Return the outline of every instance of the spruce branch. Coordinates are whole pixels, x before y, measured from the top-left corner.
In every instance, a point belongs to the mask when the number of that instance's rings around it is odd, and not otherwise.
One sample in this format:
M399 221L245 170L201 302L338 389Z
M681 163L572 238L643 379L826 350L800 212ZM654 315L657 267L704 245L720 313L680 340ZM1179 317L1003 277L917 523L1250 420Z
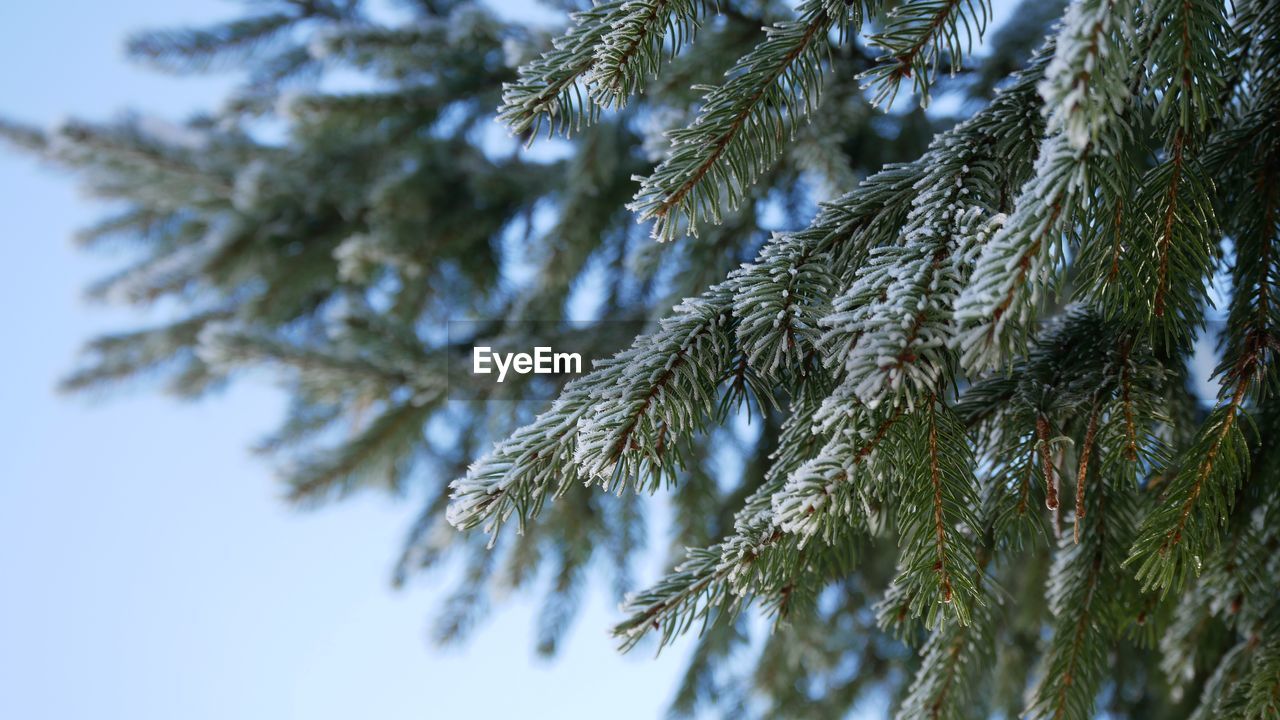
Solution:
M1148 586L1164 590L1181 585L1188 570L1187 564L1208 553L1216 546L1221 519L1227 517L1249 467L1249 452L1240 425L1247 418L1245 405L1254 388L1265 388L1277 351L1277 317L1272 297L1275 273L1275 243L1280 234L1275 218L1276 196L1274 190L1246 184L1236 225L1241 251L1252 256L1237 259L1233 273L1238 287L1228 317L1227 354L1217 372L1223 382L1219 405L1202 428L1156 512L1147 519L1129 561L1137 564L1139 576ZM1262 155L1259 167L1264 175L1245 173L1246 183L1269 173L1268 155Z
M968 534L980 529L975 514L978 503L969 447L963 426L951 411L932 397L928 402L896 423L889 435L890 451L899 463L896 472L903 484L896 517L903 544L902 570L895 581L910 599L911 615L924 617L926 626L932 628L942 624L948 614L959 624L968 624L972 606L981 602L975 581L976 563ZM926 502L911 502L904 498L927 498Z
M1201 146L1211 127L1208 118L1220 116L1222 78L1226 76L1223 53L1225 26L1219 3L1191 2L1162 2L1146 8L1148 25L1153 28L1151 43L1141 66L1151 69L1145 81L1159 96L1153 120L1166 134L1166 159L1137 182L1135 203L1124 208L1124 225L1115 228L1130 240L1113 254L1110 283L1095 277L1094 284L1102 289L1101 301L1114 305L1126 297L1125 307L1134 322L1151 327L1154 341L1173 346L1189 342L1200 322L1205 287L1212 270L1217 222L1213 211L1215 187L1204 176L1200 160ZM1141 303L1126 301L1136 288L1147 300Z
M629 97L639 91L644 78L656 75L664 56L674 55L679 48L692 40L700 17L705 13L706 0L634 0L625 5L625 15L613 21L609 30L601 39L595 53L595 61L585 79L594 100L606 109L624 107Z
M173 212L183 208L207 208L220 200L230 198L234 190L231 167L209 167L200 160L200 151L210 139L206 130L172 125L159 121L144 123L128 120L100 125L70 119L45 134L41 155L58 164L80 169L97 168L89 178L94 192L106 198L129 198L135 202L145 202Z
M1228 540L1205 559L1204 568L1194 594L1203 598L1207 611L1221 619L1226 626L1238 631L1251 629L1271 611L1274 589L1270 576L1270 566L1275 564L1274 553L1280 533L1273 524L1278 504L1269 495L1256 493L1258 486L1266 482L1256 464L1245 488L1247 500L1237 503L1228 522ZM1256 456L1257 463L1267 463L1274 454L1261 449ZM1256 500L1253 506L1247 501Z
M721 554L716 546L705 549L689 549L687 560L645 592L629 597L624 608L630 617L613 628L613 635L622 638L622 650L630 649L648 632L655 630L661 632L660 647L668 644L676 637L688 631L695 622L708 623L715 608L732 607L734 599L725 580L729 573L719 567Z
M918 397L945 381L950 368L947 348L952 339L951 306L967 280L971 258L1004 221L1002 214L991 215L988 204L995 195L995 168L963 151L928 156L929 174L917 187L920 191L897 244L874 249L850 289L835 301L834 312L821 320L827 331L822 338L827 347L852 346L846 358L835 354L832 362L839 362L858 398L873 409L882 403L914 405Z
M965 625L951 622L933 630L921 651L923 659L911 682L906 695L894 716L896 720L963 720L970 717L980 691L979 674L985 663L989 663L993 652L997 607L992 603L974 607L971 622Z
M575 473L579 425L585 425L605 387L613 385L626 368L617 359L568 386L550 410L497 446L492 453L474 464L465 478L454 482L455 501L450 504L450 523L464 530L482 525L494 537L502 524L514 513L521 522L539 512L548 495L562 493ZM774 256L770 246L794 242L814 250L800 250L798 255L783 253L775 257L806 257L835 248L838 240L863 227L879 227L885 218L882 212L895 208L916 177L913 167L890 168L865 181L858 190L826 206L811 228L796 234L778 236L760 253L762 258ZM778 268L768 262L745 269L705 296L708 302L695 304L697 314L718 320L720 311L731 312L733 298L757 279L771 278ZM615 442L599 445L583 458L591 461L596 471L608 466L611 461L597 462L603 457L612 457L613 464L625 452L630 463L638 454L625 443L620 450ZM660 336L677 345L691 335L668 334L637 340L627 359L652 350ZM842 252L856 251L880 237L873 232L861 243L844 243ZM675 469L650 453L659 463L644 467L667 471ZM692 329L674 318L665 324L676 329ZM746 308L748 320L761 307L760 303ZM660 378L666 376L666 357L663 366L653 368ZM647 411L644 394L631 399ZM716 331L732 330L731 323ZM723 351L723 343L713 346ZM607 424L596 426L607 431ZM657 433L656 426L645 425Z
M10 145L43 156L49 149L49 137L37 128L21 123L15 122L6 118L0 118L0 138Z
M903 414L903 408L878 414L867 411L855 402L845 406L838 392L825 401L813 419L821 434L831 438L820 451L786 476L785 482L773 495L771 501L774 523L785 532L799 535L802 546L811 536L819 536L829 545L846 525L860 522L854 508L867 508L876 491L875 480L885 469L877 464L879 449Z
M770 378L784 368L801 367L807 357L817 354L819 334L818 324L826 299L832 295L838 282L831 269L829 255L814 253L815 245L792 236L783 236L765 246L754 264L737 273L734 313L740 319L736 330L737 340L748 364Z
M445 601L430 630L432 639L442 645L461 642L491 608L483 588L491 575L497 557L494 553L472 552L466 560L461 583Z
M731 300L723 285L685 302L652 335L639 337L632 346L568 385L549 410L516 432L468 470L467 476L453 482L454 500L449 507L450 523L463 530L483 524L492 536L514 512L521 522L538 513L549 495L563 493L578 473L586 480L601 479L611 489L620 489L633 478L637 487L655 487L665 478L671 478L681 464L683 435L697 428L718 405L715 388L731 362L725 336L733 330L729 324ZM696 402L696 411L685 403Z
M1229 514L1237 490L1249 465L1248 447L1239 425L1245 411L1243 406L1249 383L1240 381L1229 399L1213 411L1201 429L1191 447L1183 454L1178 472L1165 490L1158 506L1144 521L1126 563L1135 565L1137 575L1145 590L1167 591L1180 588L1191 573L1199 571L1199 559L1216 545L1221 519Z
M1159 98L1153 119L1157 126L1166 130L1166 148L1172 151L1175 145L1204 138L1221 114L1221 90L1229 73L1226 68L1227 26L1222 3L1209 0L1159 0L1144 7L1149 23L1162 28L1162 32L1155 37L1150 50L1146 82Z
M383 487L395 490L402 488L422 438L422 428L429 416L438 408L433 404L411 402L385 408L372 420L353 432L351 438L337 447L321 452L301 463L283 470L284 479L289 488L288 497L294 503L314 504L361 489L372 487Z
M1036 438L1036 446L1039 453L1046 494L1046 506L1056 517L1059 509L1058 489L1059 485L1053 457L1053 438L1048 419L1043 415L1038 415L1035 422Z
M1146 302L1129 304L1132 321L1151 327L1155 341L1168 345L1188 343L1201 323L1204 291L1212 271L1218 224L1213 208L1213 187L1204 178L1198 163L1191 159L1184 132L1175 131L1174 145L1169 159L1150 171L1140 180L1133 206L1128 213L1131 225L1124 229L1131 243L1120 259L1120 291L1132 293L1136 291L1150 299Z
M206 70L219 69L239 63L251 57L253 53L275 42L303 17L297 14L278 12L253 16L202 29L153 31L132 36L127 43L127 53L133 57L146 60L169 71Z
M795 484L794 478L814 473L824 463L816 449L840 438L841 430L814 428L814 421L821 409L821 397L802 396L793 401L793 413L783 426L778 450L764 482L747 500L735 515L733 531L710 547L686 550L686 560L649 589L629 597L623 606L628 618L614 627L613 633L622 640L624 650L631 648L650 632L661 631L660 648L688 630L694 622L708 623L713 612L735 613L746 599L753 596L779 612L784 609L784 590L795 584L795 574L805 567L797 560L809 535L784 531L778 505L784 487ZM830 524L834 534L826 536L829 543L864 532L867 526L856 514L847 516L845 522ZM868 439L850 450L853 456L867 458L884 439L884 431L870 434ZM838 475L844 471L827 461L827 466Z
M915 447L925 459L916 467L927 497L936 499L927 505L931 515L919 521L909 513L900 522L919 529L912 544L921 562L906 566L901 580L915 588L922 576L926 592L912 593L913 613L927 612L931 626L943 605L962 606L967 619L974 580L964 560L973 556L965 539L949 537L956 523L962 525L975 501L971 474L966 486L964 460L941 453L940 446L955 447L964 434L956 435L955 421L932 401L925 403L933 420L934 450L928 453L927 432L901 435L902 408L875 422L857 411L851 414L833 413L842 403L830 401L822 432L842 435L845 422L854 421L851 438L863 438L860 444L828 444L811 462L798 464L795 471L779 473L741 513L736 534L720 546L721 565L713 571L706 556L681 568L682 577L658 596L645 596L630 604L632 619L618 629L629 638L647 632L656 617L684 618L689 609L681 602L669 602L670 598L703 597L704 590L718 582L740 582L777 566L776 556L798 552L804 538L823 530L824 538L831 542L829 518L847 517L850 485L851 470L873 458L875 449L897 437L916 437ZM863 238L851 247L863 249L869 239L887 237L880 227L894 216L881 214L881 204L920 182L922 167L895 169L865 181L859 191L828 206L812 228L799 236L816 243L828 243L862 224ZM1017 85L970 125L978 147L1002 148L1021 140L1016 129L1028 102L1032 102L1040 65L1033 65ZM951 603L942 602L946 594L941 583L931 592L926 591L940 576L934 568L940 547ZM746 267L743 276L774 270L768 265ZM775 523L799 533L799 537L774 530ZM938 543L938 511L942 513L942 543ZM673 626L670 619L663 625L664 633ZM925 415L925 408L918 408L913 416ZM742 575L747 567L757 568L749 575ZM964 576L952 580L958 567ZM954 142L958 153L965 143ZM956 159L955 172L963 162ZM840 507L840 514L828 513Z
M876 64L860 77L867 81L863 88L874 88L873 104L887 108L892 106L901 83L905 79L911 78L922 107L927 108L930 102L930 90L944 57L954 75L963 65L965 56L972 48L975 34L980 40L991 20L992 9L989 0L913 0L894 7L889 13L885 27L868 38L869 45L883 50Z
M834 301L831 313L821 321L826 329L821 342L860 400L873 408L884 402L914 404L917 399L954 375L951 348L957 340L954 308L968 281L975 260L992 239L999 236L1007 218L996 209L1007 182L1026 173L1026 168L1002 163L1004 156L1025 157L1030 153L1026 135L1019 131L1027 114L1037 108L1036 84L1046 61L1042 54L992 106L936 139L921 163L926 170L915 186L911 209L893 242L873 249L847 290Z
M1073 2L1056 36L1053 56L1039 90L1044 99L1045 133L1036 161L1034 175L1022 187L1009 220L985 248L974 269L974 280L958 300L955 314L963 329L956 343L966 369L978 371L993 367L1015 352L1051 288L1051 276L1062 259L1061 228L1070 226L1077 216L1076 204L1090 201L1088 196L1099 192L1103 199L1121 196L1118 188L1107 181L1124 175L1111 170L1119 164L1122 145L1130 132L1123 113L1131 99L1126 84L1132 63L1132 44L1128 34L1128 2ZM1096 190L1090 183L1101 180Z
M1224 347L1228 350L1216 372L1228 386L1241 382L1255 383L1264 393L1267 388L1262 373L1273 364L1280 349L1280 308L1275 297L1280 280L1280 251L1275 246L1280 237L1280 190L1275 183L1280 174L1276 169L1277 152L1274 141L1280 137L1280 127L1272 131L1269 146L1265 137L1261 139L1263 146L1254 148L1255 161L1238 179L1228 195L1239 211L1230 215L1230 230L1236 245L1232 276L1234 291L1229 309Z
M585 480L598 479L607 490L621 490L630 479L637 490L657 488L664 479L673 480L682 462L681 441L700 429L719 406L717 388L731 366L731 312L722 287L709 298L689 299L676 308L677 316L664 320L656 336L645 338L616 358L617 377L594 401L594 411L580 423L574 461Z
M1208 720L1215 717L1237 717L1249 720L1260 720L1274 716L1280 708L1280 684L1276 680L1280 662L1277 658L1280 653L1280 643L1275 640L1280 620L1272 616L1249 629L1222 657L1217 667L1204 684L1198 704L1190 717L1194 720Z
M858 266L872 248L890 241L902 219L902 206L907 203L923 173L922 162L889 167L863 181L857 188L836 200L824 204L818 216L809 227L799 232L778 234L762 247L755 261L731 273L729 280L734 298L734 312L738 320L736 338L754 371L782 383L793 373L805 374L809 359L822 352L819 323L828 310L834 291L848 279L836 275L835 268Z
M1120 379L1121 404L1124 432L1124 458L1131 462L1137 460L1137 433L1135 419L1134 404L1132 394L1132 376L1133 370L1130 362L1132 349L1132 343L1126 340L1121 343L1121 356L1119 361L1120 371Z
M1133 349L1133 328L1082 306L1069 306L1063 314L1049 323L1031 345L1024 360L1012 366L1006 374L986 378L963 390L956 413L976 430L972 434L979 439L979 467L990 467L991 476L1008 480L1012 493L1002 495L1002 508L997 517L998 535L1020 543L1039 536L1040 514L1032 512L1034 500L1047 497L1059 484L1061 457L1068 436L1055 434L1056 427L1083 435L1078 451L1077 498L1091 473L1088 462L1099 464L1111 479L1125 478L1135 486L1145 468L1166 465L1160 431L1169 422L1161 411L1167 379L1165 371L1149 351Z
M1254 650L1249 671L1242 681L1243 688L1238 692L1243 698L1243 716L1252 720L1280 716L1280 641L1275 640L1278 622L1272 621L1268 627L1257 635L1259 646Z
M1171 695L1175 701L1181 701L1197 675L1197 665L1203 662L1200 655L1217 628L1213 614L1209 609L1210 599L1208 589L1204 581L1198 581L1182 595L1165 626L1158 645L1161 654L1160 667L1171 689Z
M974 581L981 594L981 601L973 606L969 624L947 623L933 629L920 653L923 658L895 715L896 720L950 720L970 717L974 708L980 704L978 697L983 691L983 669L991 665L998 628L1004 608L1002 595L988 573L994 563L1016 546L1002 531L999 516L1010 495L1000 472L986 477L983 500L978 511L982 527L976 539L976 564ZM894 584L877 607L881 628L895 628L901 633L909 633L911 596L902 586Z
M1073 525L1073 540L1077 545L1080 541L1081 525L1087 514L1086 499L1086 491L1089 478L1088 469L1094 446L1101 409L1100 405L1095 404L1089 414L1089 422L1080 450L1078 467L1076 475L1075 515Z
M552 49L518 69L518 80L503 85L503 100L498 117L514 134L532 139L546 122L549 135L571 134L595 122L601 109L622 107L629 96L639 91L645 78L656 74L664 55L674 53L692 39L700 18L712 4L703 0L613 0L571 15L572 29L554 41Z
M660 633L659 647L663 647L690 629L695 622L707 624L716 612L732 615L751 594L769 595L777 593L784 585L777 577L794 571L799 545L795 537L773 527L769 510L770 492L781 483L776 480L762 486L736 515L733 532L719 543L706 548L687 549L685 561L647 590L627 597L622 608L627 618L613 628L613 634L620 639L622 649L629 650L654 630Z
M1108 657L1120 626L1125 606L1121 585L1123 553L1133 521L1133 489L1114 488L1104 482L1092 498L1093 511L1076 521L1086 522L1087 528L1080 542L1063 536L1059 542L1046 593L1052 618L1053 633L1043 656L1040 680L1031 696L1027 717L1057 720L1093 717L1096 696L1106 671Z
M550 408L529 424L519 429L469 468L465 477L451 483L452 497L448 510L449 523L460 530L482 527L495 543L500 526L514 514L522 529L525 521L538 514L549 495L564 493L574 475L570 470L575 449L577 424L590 409L590 400L597 391L595 384L605 373L597 372L567 386Z
M89 343L83 350L80 366L61 380L58 388L67 393L101 388L139 374L163 369L178 370L171 378L171 390L182 396L193 397L208 389L223 374L202 361L191 349L206 328L227 321L234 313L224 308L216 308L162 325L128 332L102 336Z
M766 29L766 39L729 69L727 82L707 91L697 119L687 128L670 131L671 153L649 176L641 179L641 186L630 206L640 221L653 220L653 237L666 242L682 234L695 234L702 219L719 225L724 212L736 210L760 175L775 161L800 122L818 107L823 79L823 64L830 50L828 36L836 28L842 38L862 25L862 3L849 4L839 0L804 0L796 20L782 21Z
M443 374L444 354L430 355L416 347L408 353L389 351L377 358L351 351L338 341L307 343L294 342L233 321L205 324L198 337L197 352L208 365L230 371L240 366L272 364L300 371L299 379L312 393L363 395L370 398L386 394L394 387L411 388L418 404L437 400L444 395L445 385Z
M504 85L502 104L498 112L498 120L507 125L514 135L532 138L540 133L543 123L547 124L548 136L559 133L567 135L595 121L598 107L587 99L583 79L595 63L597 49L613 24L625 15L630 0L613 0L570 15L572 27L562 36L553 41L553 47L535 60L518 68L518 80Z

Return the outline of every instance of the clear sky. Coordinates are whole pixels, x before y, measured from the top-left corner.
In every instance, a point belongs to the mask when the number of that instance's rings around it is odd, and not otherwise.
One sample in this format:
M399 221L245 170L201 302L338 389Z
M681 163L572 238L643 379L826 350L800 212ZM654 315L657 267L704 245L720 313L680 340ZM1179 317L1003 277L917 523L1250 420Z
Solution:
M134 720L509 717L658 717L681 667L678 654L618 656L606 631L617 615L611 598L596 596L574 627L562 657L549 663L533 657L531 602L501 606L466 646L443 651L429 647L425 633L444 578L431 575L406 592L389 588L390 567L416 507L371 495L312 513L291 510L282 503L268 468L245 449L280 418L281 396L268 384L243 384L201 403L185 404L138 386L97 402L55 394L56 380L70 368L79 343L98 332L130 327L141 320L134 311L88 305L82 298L87 282L113 268L112 258L90 256L71 247L70 234L102 211L76 193L72 178L0 148L0 386L0 718ZM229 86L228 78L170 78L123 61L121 43L128 30L221 19L239 11L235 4L210 0L45 0L0 3L0 115L47 126L69 115L100 120L128 107L175 119L214 102Z

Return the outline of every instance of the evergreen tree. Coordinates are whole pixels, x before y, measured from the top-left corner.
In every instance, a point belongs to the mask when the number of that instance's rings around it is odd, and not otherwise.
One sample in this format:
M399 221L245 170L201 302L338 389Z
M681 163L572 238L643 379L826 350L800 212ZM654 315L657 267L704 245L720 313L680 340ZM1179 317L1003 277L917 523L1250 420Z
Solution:
M553 41L468 2L419 0L390 15L351 1L271 0L241 19L208 29L139 35L130 51L168 70L244 69L247 82L221 109L174 128L133 116L107 126L73 122L46 133L6 123L7 138L83 173L91 190L121 210L81 236L88 245L128 240L141 258L92 289L95 295L180 308L173 323L96 340L68 385L78 389L161 370L179 393L196 396L251 367L279 366L294 399L288 419L261 447L281 457L293 498L311 503L375 485L426 496L397 577L460 553L468 572L439 622L440 638L461 637L486 608L489 589L549 586L540 646L554 650L596 559L608 559L620 589L645 541L644 493L667 493L678 557L670 574L627 599L616 633L624 649L700 631L673 710L826 719L886 693L898 718L1280 717L1280 463L1269 431L1280 425L1275 393L1277 242L1280 236L1280 3L1267 0L1082 0L1026 3L996 32L982 0L803 0L797 3L615 0L581 8ZM449 404L443 369L474 343L525 345L526 320L560 318L593 292L599 317L652 320L652 330L634 341L593 330L578 340L614 356L565 386L552 403ZM1193 343L1215 317L1214 299L1223 302L1217 403L1201 409L1188 384ZM494 115L531 148L520 153L483 131ZM491 318L461 344L440 329L456 318ZM958 123L927 107L933 94L973 115ZM741 610L751 604L772 621L765 637ZM515 392L533 399L544 389L527 380ZM720 470L736 451L741 471Z

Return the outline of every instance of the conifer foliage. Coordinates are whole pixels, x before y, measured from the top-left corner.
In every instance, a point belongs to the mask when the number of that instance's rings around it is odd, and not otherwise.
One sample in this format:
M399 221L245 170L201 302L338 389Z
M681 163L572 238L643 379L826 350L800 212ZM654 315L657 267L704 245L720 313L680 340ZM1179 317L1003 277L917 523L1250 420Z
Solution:
M1277 241L1269 177L1277 160L1273 122L1250 111L1274 89L1277 8L1268 3L1078 1L1071 4L1041 51L993 104L937 140L919 162L899 213L872 217L831 237L820 232L775 236L754 264L728 277L727 286L753 289L752 302L764 306L752 274L772 274L780 246L809 240L835 277L781 290L800 298L820 332L807 354L761 357L744 347L749 365L792 403L792 420L834 437L794 470L782 468L770 503L748 502L718 556L694 550L686 567L628 605L638 619L618 626L629 644L642 632L684 627L708 605L763 599L782 614L797 582L832 582L814 560L760 563L760 556L791 547L784 537L833 527L808 555L835 552L846 534L897 544L900 567L883 603L888 624L919 618L936 637L901 709L902 716L969 715L974 701L945 697L953 672L982 670L957 650L992 630L964 626L1001 621L993 605L977 555L1053 554L1044 592L1050 634L1028 694L1027 714L1037 717L1092 716L1117 638L1156 608L1174 606L1230 538L1265 511L1236 504L1251 476L1251 454L1261 446L1248 418L1268 411L1266 385L1277 341L1271 315L1270 248L1226 259L1223 252L1249 245L1231 226L1242 223L1266 246ZM678 207L687 232L736 203L820 86L806 53L823 14L840 16L837 42L883 8L854 6L803 6L797 24L780 26L750 55L708 97L701 116L685 131L672 132L673 150L642 186L634 206L665 240L679 233L667 214ZM898 84L911 77L923 102L940 56L962 63L961 25L981 34L989 9L968 3L906 2L891 9L870 41L887 52L865 75L876 101L892 100ZM1192 429L1171 416L1178 372L1206 318L1209 284L1219 259L1234 268L1220 403ZM1199 712L1227 704L1246 666L1266 675L1266 653L1246 644L1225 656L1235 671L1206 685ZM622 457L593 458L580 447L570 468L583 476ZM829 206L858 205L880 188L878 175ZM824 384L832 389L810 421L797 401ZM1276 710L1269 699L1237 702L1240 717L1264 717ZM457 481L455 507L468 523L473 479ZM1252 183L1215 159L1248 152ZM682 393L682 411L711 417L713 402ZM1243 588L1277 618L1269 582ZM579 439L619 420L602 413L579 427ZM678 360L710 363L713 376L734 362L721 354ZM982 506L1014 491L1020 495L1012 513ZM762 328L751 307L737 307L728 320ZM780 121L775 126L750 120L754 102ZM791 320L784 301L771 330L787 334ZM1049 530L1025 516L1044 513L1028 500L1043 495ZM1255 192L1264 196L1246 209L1229 201ZM620 454L653 452L642 436ZM688 424L663 424L677 438ZM747 174L717 172L720 162ZM970 434L962 417L979 420Z
M123 201L125 211L84 234L90 243L125 234L144 241L144 261L101 284L101 292L136 300L179 296L192 313L165 327L100 339L69 384L83 387L169 363L182 392L198 392L239 368L269 363L285 367L296 402L284 428L264 445L299 459L287 474L296 497L313 500L381 481L403 488L421 474L456 474L453 483L427 482L429 501L406 549L405 572L462 545L467 572L440 625L443 638L466 632L494 582L523 588L551 574L542 646L554 649L595 556L611 555L622 586L646 530L637 495L666 493L680 556L669 574L626 597L615 633L624 648L698 635L675 711L711 705L755 715L834 717L886 692L898 718L1280 717L1280 416L1273 365L1280 350L1280 3L1259 0L1073 0L1048 28L1042 3L991 32L992 6L981 0L804 0L795 4L612 0L573 12L567 31L548 42L470 3L420 2L402 25L373 23L357 3L273 2L277 10L210 30L141 35L132 50L164 66L245 65L253 80L223 111L164 136L138 121L40 132L6 124L10 139L85 172L97 194ZM530 416L519 405L464 410L446 403L440 368L458 352L429 327L451 317L559 317L580 278L606 273L604 312L654 320L635 341L592 333L603 351L623 347ZM1190 389L1199 337L1218 338L1217 403L1203 409ZM759 240L770 210L795 220L811 189L845 183L808 222ZM964 96L977 111L958 124L904 105L944 92ZM333 66L359 69L375 82L340 94L303 81ZM493 112L532 151L495 153L476 130ZM264 115L288 122L288 143L260 141L251 128ZM900 157L859 146L888 124ZM519 322L494 320L483 337L518 341ZM502 278L531 258L537 278L515 288ZM762 429L743 451L734 425L746 414ZM741 477L725 478L717 459L737 447ZM753 632L749 605L772 620L767 640ZM536 159L541 147L567 148L567 159ZM337 428L351 439L320 448Z

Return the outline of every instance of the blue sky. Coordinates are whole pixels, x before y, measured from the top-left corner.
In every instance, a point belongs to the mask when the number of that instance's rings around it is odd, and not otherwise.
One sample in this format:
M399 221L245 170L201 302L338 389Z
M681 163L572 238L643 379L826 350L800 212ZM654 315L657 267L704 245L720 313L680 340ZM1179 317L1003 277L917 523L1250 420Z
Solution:
M70 234L99 215L101 208L77 195L72 178L0 147L0 265L8 271L0 287L0 438L0 717L125 719L292 718L594 717L649 718L659 715L681 667L678 654L618 656L606 629L616 617L612 599L595 595L572 632L562 657L549 663L533 657L533 606L517 599L498 610L465 647L443 651L428 646L425 629L447 578L433 575L401 593L389 589L390 567L415 506L371 495L320 511L300 512L284 506L268 468L245 449L280 418L281 396L267 384L243 384L205 402L181 403L140 386L99 401L56 395L54 387L86 337L139 323L137 312L86 304L81 297L89 281L114 267L112 259L74 250ZM148 0L0 2L0 115L48 126L69 115L99 120L129 107L176 119L213 102L230 86L227 77L174 79L125 62L119 49L128 30L222 19L239 9L231 2Z

